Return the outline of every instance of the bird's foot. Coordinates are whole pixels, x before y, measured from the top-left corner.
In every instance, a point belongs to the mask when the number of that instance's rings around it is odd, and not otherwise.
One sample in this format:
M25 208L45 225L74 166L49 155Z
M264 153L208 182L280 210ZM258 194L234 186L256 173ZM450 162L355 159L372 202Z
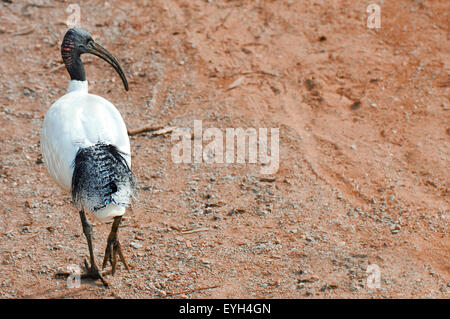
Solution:
M90 266L89 267L88 263L86 259L84 260L86 271L85 273L81 274L81 278L84 279L89 279L96 280L100 279L105 287L108 288L109 286L108 282L103 278L103 274L99 271L98 267L94 264Z
M111 274L114 275L115 273L117 261L117 255L119 255L120 259L124 265L127 271L129 271L129 268L124 256L122 252L121 246L116 234L117 233L111 233L108 238L105 254L103 262L102 269L104 269L108 263L108 261L109 261L112 267Z
M102 277L110 273L109 271L103 273L103 274L99 271L98 267L94 264L93 266L89 266L87 261L85 258L84 263L86 269L85 273L79 275L81 280L82 279L101 280L105 288L109 288L109 283ZM59 272L55 274L55 278L66 278L71 276L75 276L77 275L71 272Z

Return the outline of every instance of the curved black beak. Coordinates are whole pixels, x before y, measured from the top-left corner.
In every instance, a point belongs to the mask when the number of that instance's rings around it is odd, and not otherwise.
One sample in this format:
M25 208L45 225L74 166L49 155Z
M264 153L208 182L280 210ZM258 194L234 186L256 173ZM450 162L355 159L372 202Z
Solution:
M114 68L120 76L123 82L126 92L129 89L127 80L123 71L120 65L116 59L112 56L112 54L107 51L104 47L97 43L93 41L91 41L88 52L97 56L101 58L107 62L112 66L114 67Z

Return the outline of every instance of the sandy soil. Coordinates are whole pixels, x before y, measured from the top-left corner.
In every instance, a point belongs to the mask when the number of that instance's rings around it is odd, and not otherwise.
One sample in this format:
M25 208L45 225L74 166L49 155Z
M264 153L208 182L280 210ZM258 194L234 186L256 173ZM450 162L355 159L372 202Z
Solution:
M130 131L144 126L193 128L193 120L203 120L203 128L280 128L280 170L268 177L260 173L260 164L175 164L171 157L172 143L170 134L155 135L150 132L131 136L133 169L139 181L139 198L127 214L119 235L132 269L129 273L121 266L115 277L107 276L112 288L106 290L96 282L83 281L80 288L67 289L65 280L53 278L56 272L72 264L81 265L88 252L77 212L72 205L70 196L62 192L48 175L40 153L39 137L44 115L51 104L67 91L68 75L61 63L60 50L69 1L0 1L0 297L77 298L373 298L448 298L450 289L449 191L450 113L449 88L450 53L448 1L376 1L381 7L381 29L368 29L366 7L374 1L172 1L82 1L80 24L119 59L130 82L130 92L125 92L115 71L94 56L83 56L91 92L107 98L118 107ZM110 225L94 224L96 261L101 262ZM367 284L369 264L379 266L381 278L379 289L371 289Z

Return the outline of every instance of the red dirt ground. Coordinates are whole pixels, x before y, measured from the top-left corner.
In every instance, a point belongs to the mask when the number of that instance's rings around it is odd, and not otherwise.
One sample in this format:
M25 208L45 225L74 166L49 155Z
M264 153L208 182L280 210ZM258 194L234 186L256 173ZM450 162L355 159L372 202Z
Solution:
M113 69L94 56L83 56L91 92L109 99L120 111L130 131L145 126L193 127L193 120L203 120L203 128L280 128L280 169L268 177L260 174L260 164L175 164L171 158L171 135L146 133L131 136L133 168L139 183L139 198L127 214L119 235L132 269L129 273L121 266L115 277L107 276L112 288L106 290L96 282L83 281L80 288L67 289L65 280L53 278L56 272L72 264L81 265L88 252L80 221L69 195L62 192L48 175L40 153L39 137L44 115L52 103L67 91L68 75L61 63L60 51L69 1L0 1L0 297L5 298L261 298L448 298L450 289L449 228L450 76L449 1L199 1L81 1L81 25L120 60L131 86L126 93ZM110 225L94 224L96 262L101 261ZM366 27L368 4L379 3L381 10L381 28L377 30ZM371 290L367 283L371 263L380 268L380 288Z

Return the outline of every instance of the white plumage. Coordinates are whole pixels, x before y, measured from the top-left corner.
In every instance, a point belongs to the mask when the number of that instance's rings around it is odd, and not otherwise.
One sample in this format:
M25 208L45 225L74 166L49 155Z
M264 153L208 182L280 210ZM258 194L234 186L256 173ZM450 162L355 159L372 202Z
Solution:
M95 145L100 142L114 145L123 153L129 167L131 167L130 145L126 126L119 112L112 103L99 96L88 93L88 85L87 81L70 80L68 93L56 101L48 111L45 117L41 137L41 150L49 172L58 184L66 191L71 191L72 179L74 168L74 160L79 149ZM91 213L101 221L105 221L125 213L125 207L111 203L102 209Z

